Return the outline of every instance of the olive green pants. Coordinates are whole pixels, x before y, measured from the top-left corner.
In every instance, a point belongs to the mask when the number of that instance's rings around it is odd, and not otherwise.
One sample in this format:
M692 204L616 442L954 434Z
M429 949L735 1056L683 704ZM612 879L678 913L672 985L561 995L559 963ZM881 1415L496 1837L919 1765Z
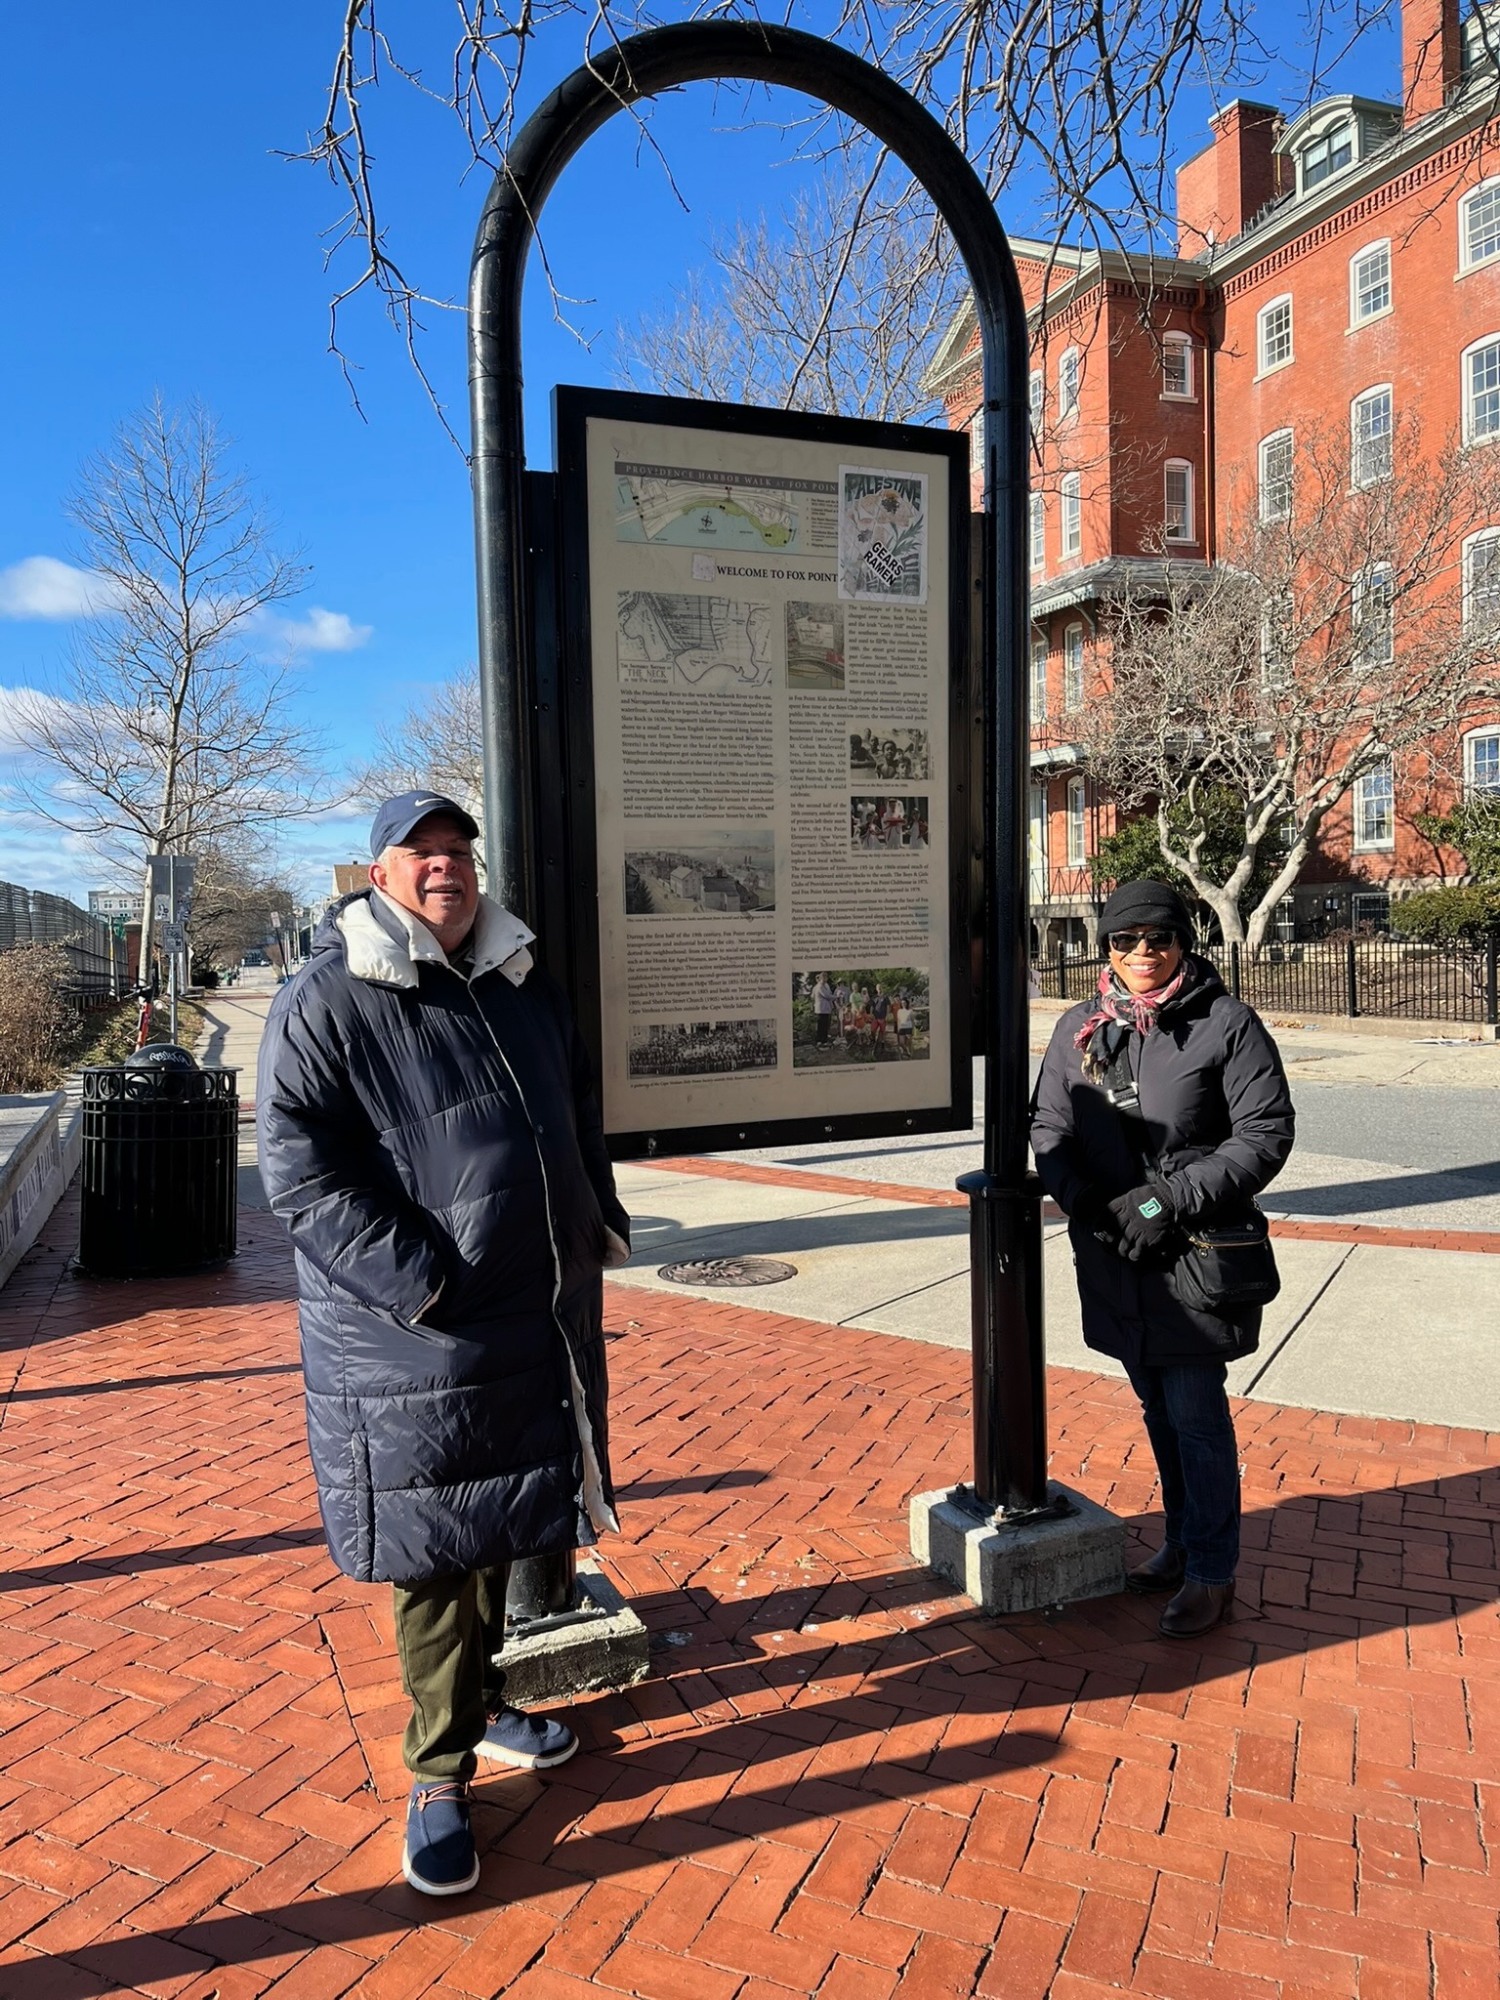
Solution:
M404 1689L413 1706L403 1737L404 1762L418 1780L470 1779L476 1770L475 1748L484 1734L488 1715L501 1705L505 1676L493 1660L503 1645L507 1570L506 1566L393 1586L396 1636Z

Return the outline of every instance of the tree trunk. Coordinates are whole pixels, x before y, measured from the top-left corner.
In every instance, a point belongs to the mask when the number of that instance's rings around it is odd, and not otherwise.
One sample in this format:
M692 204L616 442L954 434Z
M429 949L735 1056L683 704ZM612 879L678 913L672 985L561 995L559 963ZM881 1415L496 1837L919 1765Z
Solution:
M1288 850L1282 866L1250 916L1247 934L1247 942L1252 955L1258 957L1263 946L1265 935L1278 904L1298 879L1310 850L1316 825L1321 822L1321 813L1316 822L1306 825Z

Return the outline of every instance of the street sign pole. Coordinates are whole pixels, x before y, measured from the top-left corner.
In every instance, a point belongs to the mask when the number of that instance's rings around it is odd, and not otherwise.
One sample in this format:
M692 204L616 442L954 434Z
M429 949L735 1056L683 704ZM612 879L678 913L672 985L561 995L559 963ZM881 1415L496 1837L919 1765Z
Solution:
M168 896L170 912L170 929L164 934L168 949L169 969L169 1038L175 1045L178 1041L178 959L176 928L177 912L176 877L176 856L174 852L168 856Z

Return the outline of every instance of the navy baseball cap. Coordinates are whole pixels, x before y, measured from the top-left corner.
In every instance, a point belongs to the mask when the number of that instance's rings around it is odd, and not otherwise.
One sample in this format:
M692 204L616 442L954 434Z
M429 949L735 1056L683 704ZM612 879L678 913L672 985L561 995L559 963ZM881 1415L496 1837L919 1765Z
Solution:
M377 808L371 828L371 854L376 859L387 847L402 843L419 823L430 815L440 813L457 820L466 837L473 841L479 837L479 827L469 812L453 799L429 791L410 791L387 800Z

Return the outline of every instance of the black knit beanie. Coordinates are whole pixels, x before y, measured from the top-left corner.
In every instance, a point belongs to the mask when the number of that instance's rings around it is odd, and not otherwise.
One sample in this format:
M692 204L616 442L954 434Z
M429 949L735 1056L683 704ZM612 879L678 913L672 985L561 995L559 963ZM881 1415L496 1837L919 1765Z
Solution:
M1105 939L1112 932L1129 928L1173 930L1186 948L1193 942L1194 926L1185 902L1174 888L1158 881L1143 880L1119 885L1104 903L1100 918L1100 933Z

